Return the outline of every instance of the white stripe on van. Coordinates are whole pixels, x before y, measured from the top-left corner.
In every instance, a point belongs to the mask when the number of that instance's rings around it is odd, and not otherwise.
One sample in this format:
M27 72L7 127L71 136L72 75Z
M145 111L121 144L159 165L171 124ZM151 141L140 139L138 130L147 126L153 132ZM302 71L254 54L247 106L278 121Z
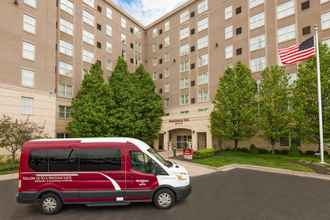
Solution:
M121 188L117 182L112 178L105 174L101 172L87 172L69 173L71 172L60 173L60 172L52 174L51 173L33 172L23 172L20 174L35 174L37 176L48 176L46 177L53 176L57 177L62 176L79 176L79 174L97 174L101 175L110 181L114 187L115 190L117 191L121 191Z

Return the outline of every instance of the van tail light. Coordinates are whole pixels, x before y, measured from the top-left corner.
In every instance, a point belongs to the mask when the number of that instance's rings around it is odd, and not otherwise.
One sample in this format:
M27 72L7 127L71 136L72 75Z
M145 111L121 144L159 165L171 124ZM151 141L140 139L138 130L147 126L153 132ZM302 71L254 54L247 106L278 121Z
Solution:
M18 183L18 189L22 188L21 187L21 180L19 178Z

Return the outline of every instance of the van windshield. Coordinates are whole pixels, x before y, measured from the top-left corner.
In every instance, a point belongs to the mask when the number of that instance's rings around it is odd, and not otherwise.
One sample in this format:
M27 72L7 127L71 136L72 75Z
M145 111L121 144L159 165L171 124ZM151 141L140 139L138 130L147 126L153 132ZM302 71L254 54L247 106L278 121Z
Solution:
M172 162L165 159L157 152L153 149L151 148L149 148L148 151L150 153L156 157L162 164L168 167L172 167L173 165L173 163Z

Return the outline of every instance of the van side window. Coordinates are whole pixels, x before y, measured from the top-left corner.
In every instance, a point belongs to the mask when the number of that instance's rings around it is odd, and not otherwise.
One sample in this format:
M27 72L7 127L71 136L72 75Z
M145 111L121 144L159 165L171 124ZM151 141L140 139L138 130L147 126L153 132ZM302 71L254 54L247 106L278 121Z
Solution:
M79 167L79 161L77 156L77 152L73 149L50 149L52 150L48 150L49 166L49 172L63 172L74 171L78 171Z
M121 170L121 153L119 149L105 148L94 149L96 148L92 149L80 149L79 151L80 163L80 170L83 171L110 171Z
M48 172L48 160L47 151L43 150L33 150L30 152L29 159L29 167L33 170L37 172Z
M151 158L142 152L135 151L131 151L130 154L131 159L131 163L132 169L145 173L155 174L162 175L167 175L167 173Z

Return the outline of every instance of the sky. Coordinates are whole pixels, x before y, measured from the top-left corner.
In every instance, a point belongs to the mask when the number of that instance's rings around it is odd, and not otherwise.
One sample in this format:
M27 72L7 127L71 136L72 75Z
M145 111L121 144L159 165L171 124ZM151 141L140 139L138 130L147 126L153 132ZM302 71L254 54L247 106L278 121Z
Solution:
M113 2L120 6L124 9L132 16L142 23L142 24L147 25L154 21L160 17L188 0L113 0Z

